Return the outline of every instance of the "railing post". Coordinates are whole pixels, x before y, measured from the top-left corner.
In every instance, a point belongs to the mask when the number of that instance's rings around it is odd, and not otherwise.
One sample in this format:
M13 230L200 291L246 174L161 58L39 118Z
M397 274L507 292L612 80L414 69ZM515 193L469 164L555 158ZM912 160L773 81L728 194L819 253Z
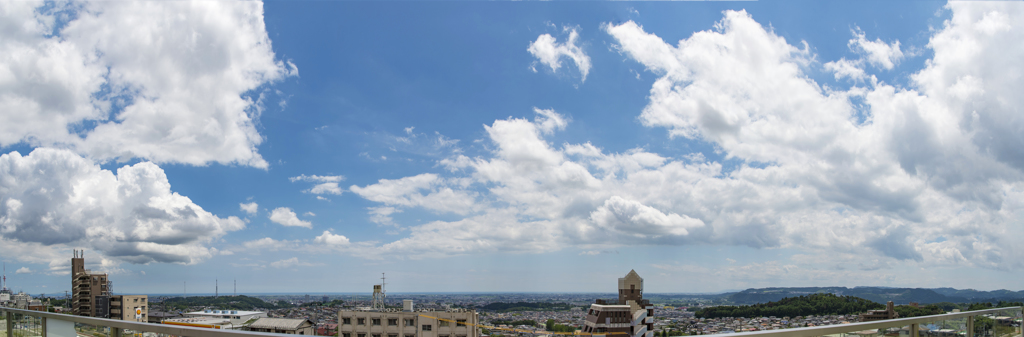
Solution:
M918 336L919 332L919 327L917 323L914 323L910 325L909 337L920 337Z
M40 317L41 335L43 337L47 337L47 328L46 326L47 322L47 318L45 317Z
M14 328L13 321L14 316L12 312L8 311L5 311L6 315L5 314L6 320L6 329L7 337L13 337L13 332Z
M110 337L122 337L122 329L120 328L110 327Z
M975 336L974 327L974 316L967 316L967 332L966 336L970 337L974 337Z

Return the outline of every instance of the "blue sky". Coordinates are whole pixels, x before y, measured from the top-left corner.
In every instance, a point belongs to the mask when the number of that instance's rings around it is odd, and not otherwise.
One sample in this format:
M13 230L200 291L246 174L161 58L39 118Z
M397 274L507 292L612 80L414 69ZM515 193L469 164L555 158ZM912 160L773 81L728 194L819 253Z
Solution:
M215 278L227 289L237 279L239 292L362 292L387 272L391 291L613 291L614 279L635 268L653 292L708 292L770 286L910 286L1018 290L1024 252L1016 244L1024 209L1024 121L1018 113L1024 9L1020 3L860 2L354 2L343 1L197 2L24 2L0 6L0 151L0 240L10 288L36 294L66 291L72 250L84 248L90 269L109 272L118 292L159 293L212 293Z

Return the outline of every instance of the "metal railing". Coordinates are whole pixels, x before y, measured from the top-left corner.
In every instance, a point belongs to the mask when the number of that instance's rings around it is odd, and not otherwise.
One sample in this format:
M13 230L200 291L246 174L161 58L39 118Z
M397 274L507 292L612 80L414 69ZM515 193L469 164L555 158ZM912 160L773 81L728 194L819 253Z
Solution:
M746 337L806 337L829 336L845 337L849 336L868 337L1023 337L1020 320L1024 315L1021 307L1005 307L992 309L867 322L734 333ZM152 337L182 336L187 337L280 337L281 334L258 332L214 329L107 319L0 307L0 319L4 319L6 331L0 337L121 337L129 335ZM974 327L975 317L996 316L1011 318L1008 326L993 320L993 327L978 334Z

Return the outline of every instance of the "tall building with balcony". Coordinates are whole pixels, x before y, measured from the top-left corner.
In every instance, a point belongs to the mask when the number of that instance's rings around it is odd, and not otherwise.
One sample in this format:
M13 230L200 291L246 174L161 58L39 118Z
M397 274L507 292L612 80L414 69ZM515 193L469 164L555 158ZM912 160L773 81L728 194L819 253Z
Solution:
M626 276L618 279L618 300L597 299L590 307L582 329L584 333L590 333L596 335L606 335L610 337L653 337L653 305L642 298L643 288L643 279L632 269Z
M109 285L106 274L102 273L95 273L85 268L84 255L84 251L79 251L75 250L72 260L72 269L71 273L72 281L72 302L70 306L72 315L96 317L109 317Z
M85 268L84 251L75 250L72 260L72 300L69 306L73 315L138 321L147 322L148 307L147 303L148 295L113 295L107 274L93 272Z

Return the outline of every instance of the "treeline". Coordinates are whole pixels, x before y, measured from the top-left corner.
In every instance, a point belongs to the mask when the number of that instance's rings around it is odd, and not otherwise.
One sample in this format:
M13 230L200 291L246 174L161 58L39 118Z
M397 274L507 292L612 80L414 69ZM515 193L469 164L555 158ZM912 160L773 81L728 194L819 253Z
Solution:
M566 303L525 302L516 302L512 303L500 302L494 302L478 308L484 310L503 312L512 311L562 311L571 309L571 305Z
M293 306L287 302L279 300L272 303L258 298L241 295L236 296L218 296L190 297L184 298L180 297L176 297L164 299L161 303L167 310L176 310L183 311L195 306L232 310L246 310L269 309L289 308Z
M522 325L529 326L533 326L533 327L537 326L537 322L534 320L527 320L491 320L491 324L496 326L499 325L518 326Z
M884 306L878 303L851 296L838 296L833 294L823 293L786 298L773 302L759 304L739 306L721 306L704 308L695 313L696 317L707 318L734 317L764 317L768 316L785 317L816 315L836 315L857 314L876 309L884 309Z

